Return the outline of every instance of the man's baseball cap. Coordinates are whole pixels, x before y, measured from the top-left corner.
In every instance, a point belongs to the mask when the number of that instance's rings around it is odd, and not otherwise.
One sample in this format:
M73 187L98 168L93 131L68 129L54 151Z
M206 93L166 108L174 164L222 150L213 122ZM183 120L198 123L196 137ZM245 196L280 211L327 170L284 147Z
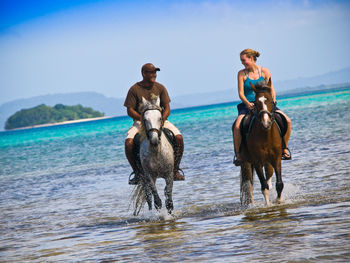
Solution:
M141 70L142 72L145 71L160 71L160 68L155 67L152 63L147 63L143 65Z

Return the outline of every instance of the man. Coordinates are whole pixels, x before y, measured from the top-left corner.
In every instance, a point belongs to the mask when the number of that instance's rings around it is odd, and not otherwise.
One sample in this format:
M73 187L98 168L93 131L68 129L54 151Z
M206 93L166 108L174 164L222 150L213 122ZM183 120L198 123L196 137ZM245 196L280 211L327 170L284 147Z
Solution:
M162 116L164 124L163 127L171 130L175 135L177 146L175 149L174 180L177 181L185 180L184 175L179 174L179 166L183 153L184 147L183 138L179 130L173 125L167 119L170 114L170 105L169 107L170 99L167 90L163 85L155 81L157 76L157 71L161 71L152 64L148 63L143 65L141 71L143 80L134 84L129 90L123 106L127 107L127 113L134 121L133 126L129 129L125 143L125 150L126 156L133 170L134 177L129 179L129 184L137 185L140 178L140 176L137 171L133 153L133 141L134 137L138 132L141 126L141 117L140 106L143 96L146 100L150 100L155 95L160 97L160 105L162 108Z

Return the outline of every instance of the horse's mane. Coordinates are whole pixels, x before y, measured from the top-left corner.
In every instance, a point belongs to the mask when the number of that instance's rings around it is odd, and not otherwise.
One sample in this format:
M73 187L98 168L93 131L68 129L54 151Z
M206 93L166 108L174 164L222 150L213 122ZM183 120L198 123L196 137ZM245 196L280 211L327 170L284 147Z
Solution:
M144 105L141 109L141 111L142 115L145 111L150 110L158 110L162 111L162 108L159 106L155 104L146 104L148 105Z
M270 100L272 100L272 96L271 87L267 81L266 80L262 81L261 81L257 83L256 82L255 89L255 93L264 93L269 95L268 98L269 96Z
M256 82L255 88L256 88L258 92L267 92L271 93L271 89L267 82L266 81L266 80L262 81L261 81L257 83Z

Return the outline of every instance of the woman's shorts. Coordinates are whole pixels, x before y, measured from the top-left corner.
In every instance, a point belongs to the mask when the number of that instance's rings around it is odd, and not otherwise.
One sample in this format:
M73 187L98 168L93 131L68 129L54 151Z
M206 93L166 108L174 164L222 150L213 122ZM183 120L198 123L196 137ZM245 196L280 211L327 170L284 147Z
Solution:
M128 131L126 140L127 139L133 139L140 129L141 127L141 122L139 121L134 121L134 122L130 129ZM173 132L175 136L180 135L182 135L181 134L178 128L173 125L172 123L167 120L164 123L163 127L168 129L172 131Z
M242 114L244 115L248 113L249 111L248 107L243 103L241 103L237 105L238 115L242 115Z

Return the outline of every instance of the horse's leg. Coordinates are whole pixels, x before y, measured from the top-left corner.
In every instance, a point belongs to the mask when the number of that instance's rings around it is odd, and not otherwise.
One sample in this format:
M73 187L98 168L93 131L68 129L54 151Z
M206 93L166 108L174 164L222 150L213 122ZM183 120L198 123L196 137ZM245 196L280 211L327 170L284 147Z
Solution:
M149 184L149 190L147 192L149 196L146 195L146 199L151 211L152 203L152 196L153 194L154 201L154 205L157 210L160 210L162 207L162 202L159 196L156 188L154 183L152 182L153 183ZM148 196L149 199L147 199Z
M151 182L145 178L143 178L143 182L144 186L143 185L145 192L144 190L145 194L145 198L148 205L149 210L152 210L152 197L151 188L150 186ZM147 177L146 175L145 177Z
M272 178L274 170L272 165L270 164L266 164L264 168L265 168L265 175L267 182L269 191L270 190L272 189Z
M168 211L169 214L171 214L173 209L174 209L173 204L172 195L173 185L173 181L172 176L168 176L165 178L166 184L164 191L166 200L165 201L166 207Z
M241 164L240 179L240 195L241 205L243 206L247 206L250 204L254 204L253 193L253 171L250 163L246 162L245 162Z
M160 210L162 207L162 202L159 196L155 185L155 180L156 180L155 178L153 182L152 180L151 189L154 199L154 205L157 210Z
M149 174L145 174L144 178L145 190L145 195L147 203L148 203L149 209L150 211L152 208L152 194L154 198L155 207L157 210L161 209L162 205L161 200L159 196L156 188L155 183Z
M275 169L276 177L276 183L277 199L277 203L281 203L282 201L281 194L284 187L284 185L282 179L282 174L281 159L279 158L274 168Z
M263 166L259 165L261 166L255 166L255 169L256 171L261 184L261 190L263 195L264 195L266 206L270 206L269 195L269 187L264 175Z

